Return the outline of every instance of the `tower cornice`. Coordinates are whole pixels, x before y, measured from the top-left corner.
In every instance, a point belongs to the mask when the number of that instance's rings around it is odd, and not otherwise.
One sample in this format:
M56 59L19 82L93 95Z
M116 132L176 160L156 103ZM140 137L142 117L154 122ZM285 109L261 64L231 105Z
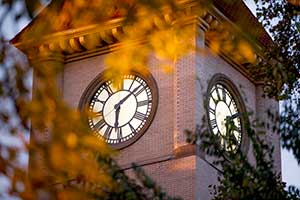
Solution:
M127 26L123 24L125 18L119 17L97 24L93 24L77 28L65 30L30 39L24 39L19 35L11 41L13 45L28 55L29 59L34 58L38 55L44 55L48 52L61 53L64 57L65 63L71 62L99 55L107 54L107 53L118 50L124 46L123 41ZM243 40L251 43L255 53L256 62L262 59L262 54L266 41L271 41L265 31L256 23L253 25L261 32L262 36L258 36L244 33L243 27L237 26L235 21L238 17L233 14L228 15L231 8L225 8L222 12L219 8L225 3L222 1L212 1L212 6L199 9L199 5L196 1L190 0L179 1L181 11L183 18L171 20L171 13L164 13L160 19L171 25L179 24L183 26L190 25L195 25L200 28L205 32L216 30L224 33L228 31L230 36L229 40L233 40L238 36L242 35ZM220 51L218 54L223 57L245 75L250 78L247 74L247 65L244 63L238 63L224 52ZM139 45L147 43L147 38L136 38L128 43L132 45ZM243 3L240 3L241 8L247 11L247 15L249 20L248 24L253 23L253 16ZM153 29L159 29L154 17L152 20ZM210 39L206 37L206 43L209 47ZM266 38L263 40L260 38Z

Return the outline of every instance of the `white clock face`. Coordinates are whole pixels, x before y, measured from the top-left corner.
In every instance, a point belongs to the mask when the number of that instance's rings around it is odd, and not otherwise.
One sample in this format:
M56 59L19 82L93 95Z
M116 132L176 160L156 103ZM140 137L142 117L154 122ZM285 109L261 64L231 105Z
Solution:
M111 80L102 81L92 95L88 104L88 109L90 113L90 117L88 119L88 123L93 132L97 134L101 138L111 145L117 148L122 148L130 144L132 139L138 137L143 134L150 124L155 112L157 99L153 93L155 92L153 88L149 85L148 81L152 81L135 74L128 74L123 76L121 81L117 85Z
M217 83L211 89L209 94L208 109L208 115L210 128L213 133L219 136L222 148L228 151L235 151L239 146L241 142L242 127L241 126L241 113L238 107L237 108L237 103L234 97L228 90L224 85Z

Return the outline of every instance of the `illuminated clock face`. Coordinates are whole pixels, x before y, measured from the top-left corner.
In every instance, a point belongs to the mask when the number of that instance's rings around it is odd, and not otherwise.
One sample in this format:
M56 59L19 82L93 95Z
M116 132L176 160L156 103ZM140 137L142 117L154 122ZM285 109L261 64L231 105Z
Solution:
M90 96L87 106L90 114L88 118L88 122L89 126L95 134L106 141L107 143L116 148L124 148L138 139L146 130L150 125L155 114L157 103L157 93L154 80L150 77L142 76L136 73L123 75L121 81L118 81L118 84L114 83L114 80L101 80L94 91Z
M241 123L242 119L242 114L238 106L234 96L229 91L226 86L218 83L211 87L209 94L208 105L208 111L209 125L212 132L220 137L221 147L227 151L235 151L239 147L241 143L242 129Z

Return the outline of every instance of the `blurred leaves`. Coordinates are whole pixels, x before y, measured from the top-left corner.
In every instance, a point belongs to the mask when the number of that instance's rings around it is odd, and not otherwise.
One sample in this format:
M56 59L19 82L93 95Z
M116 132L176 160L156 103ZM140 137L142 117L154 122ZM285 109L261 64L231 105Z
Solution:
M5 106L0 106L0 132L13 137L31 133L30 144L23 139L19 146L0 143L0 175L8 178L10 184L7 193L25 199L177 199L168 196L143 170L136 166L132 167L137 179L130 179L111 157L117 154L101 140L92 134L83 119L87 113L80 113L65 104L57 87L56 76L64 70L60 63L27 63L23 57L13 53L8 45L2 32L0 32L0 45L2 65L0 67L0 103ZM28 28L21 39L28 40L37 40L47 34L94 24L99 24L111 19L123 18L124 33L117 38L122 41L121 51L115 51L106 58L105 62L109 70L108 76L118 81L123 74L135 69L146 74L149 57L154 55L162 64L158 67L166 73L174 73L176 61L196 49L195 45L196 29L184 24L184 15L178 2L173 0L160 1L130 0L118 0L106 1L100 0L86 1L82 0L52 1L46 9L41 9L42 1L24 0L7 0L0 3L6 9L0 21L3 31L3 21L9 12L17 22L24 17L34 17L38 11L41 17L33 20L35 28ZM264 26L268 28L274 38L274 43L263 51L263 59L249 70L256 78L263 81L266 95L280 99L288 97L294 87L299 88L299 36L299 6L297 1L283 1L267 0L262 2L257 15ZM248 133L251 139L257 165L252 166L241 152L230 152L225 154L218 147L219 138L207 135L210 139L199 139L198 135L208 133L201 127L195 136L189 131L189 141L203 146L204 151L219 158L217 163L222 165L223 176L220 180L221 185L216 187L215 199L294 199L299 196L299 191L291 187L288 193L284 191L278 175L271 170L273 166L271 154L272 150L249 129ZM206 33L206 38L212 52L218 55L224 53L240 65L257 63L252 42L235 36L237 31L225 23L221 25L214 22ZM299 127L298 106L297 109L287 109L282 119L282 130L283 146L292 149L299 162ZM29 173L18 162L20 155L24 151L30 154ZM195 14L204 15L213 2L200 0ZM93 35L82 43L85 49L93 49L98 39L97 35ZM46 57L50 55L48 51L44 49L39 56ZM34 75L33 92L29 82ZM23 8L15 12L18 3ZM108 44L111 38L106 38ZM272 23L277 20L276 26Z
M206 38L209 42L209 46L211 50L214 54L222 54L222 53L228 56L235 61L240 64L248 63L255 64L256 60L256 59L253 47L250 45L254 45L247 42L243 39L236 36L235 36L234 32L230 26L225 24L218 29L213 29L207 32L206 34Z
M299 69L300 57L300 32L296 27L299 25L300 21L299 5L297 5L296 1L270 0L266 0L261 3L256 1L258 6L257 11L257 15L264 27L268 30L274 41L266 50L263 55L265 60L259 63L260 69L256 68L256 70L260 70L264 75L263 81L266 87L266 94L271 97L274 96L280 99L285 98L291 93L294 88L299 86L298 82L300 75Z
M290 97L283 102L282 103L282 112L280 120L280 131L282 142L282 146L288 150L291 150L299 165L300 163L300 118L299 114L300 110L300 106L299 91L295 91L289 96Z
M42 5L40 1L34 0L25 0L25 2L26 8L30 18L33 18L37 10L42 8Z
M216 167L220 174L218 178L218 184L209 186L212 191L213 199L218 200L228 199L241 200L255 199L260 200L282 200L287 199L292 200L300 200L299 189L291 186L287 192L285 189L286 184L281 181L281 175L274 170L273 159L273 146L271 146L263 139L266 132L259 133L255 131L258 127L250 127L248 123L246 126L246 131L244 137L248 137L251 146L250 149L253 149L254 160L250 161L245 151L241 148L237 149L237 151L232 151L222 148L220 144L220 138L209 131L205 123L201 126L198 126L195 132L186 131L187 136L187 142L197 145L201 152L204 152L212 158L206 160L212 160L212 165ZM234 129L229 132L229 134L233 134ZM205 117L202 122L206 122Z

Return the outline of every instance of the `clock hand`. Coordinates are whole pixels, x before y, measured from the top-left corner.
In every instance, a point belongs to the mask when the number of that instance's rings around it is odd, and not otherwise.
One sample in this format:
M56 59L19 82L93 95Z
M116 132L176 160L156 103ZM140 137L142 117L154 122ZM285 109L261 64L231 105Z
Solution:
M139 89L142 85L140 85L136 88L121 100L120 101L120 102L115 105L114 107L116 110L119 106L120 108L120 105L124 103L131 95Z
M120 101L120 102L114 105L114 109L107 113L104 117L106 117L115 110L120 109L121 104L123 104L132 94L133 93L137 91L140 87L141 86L143 85L141 85L136 88L121 100Z
M107 114L106 113L103 117L105 118L112 113L115 109L110 110Z
M242 113L237 113L235 114L234 114L230 116L226 116L226 120L225 118L226 121L235 119L236 118L242 115Z
M115 121L114 128L116 129L118 126L118 122L120 110L120 106L119 105L116 109L115 117Z
M104 114L104 118L106 117L114 111L116 111L116 116L119 115L120 110L120 106L135 92L143 85L140 85L136 88L122 99L121 101L120 99L120 102L114 105L114 109L109 112L105 115ZM118 111L118 115L117 113Z

